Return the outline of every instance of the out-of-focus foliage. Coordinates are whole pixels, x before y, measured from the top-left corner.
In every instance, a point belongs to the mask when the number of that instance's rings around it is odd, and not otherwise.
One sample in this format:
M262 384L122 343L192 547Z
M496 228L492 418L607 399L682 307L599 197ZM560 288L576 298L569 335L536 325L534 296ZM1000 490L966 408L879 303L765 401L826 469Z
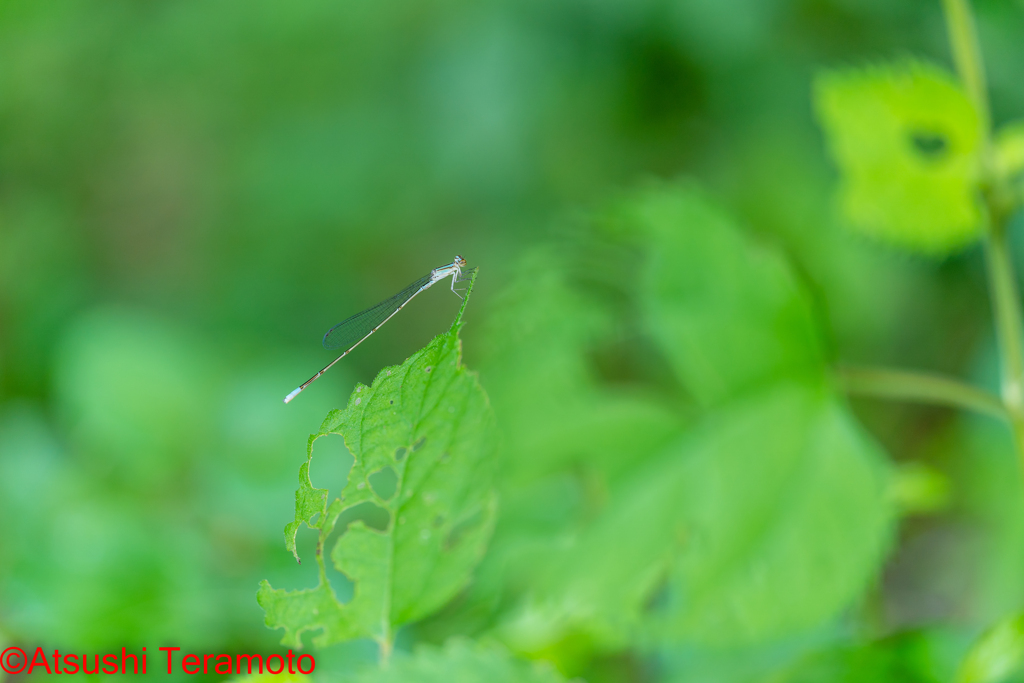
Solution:
M306 683L312 679L309 676L285 672L280 674L254 674L227 679L233 683L270 683L270 681L276 681L279 683Z
M1005 680L1020 667L1024 658L1024 616L1017 614L1001 620L983 634L971 648L964 660L956 678L957 683L995 683Z
M830 147L844 173L840 199L843 212L853 225L867 233L896 244L929 252L941 252L960 247L979 235L983 223L977 192L980 173L978 116L962 88L954 78L936 67L914 62L898 65L822 74L816 85L817 110L829 135Z
M557 683L566 680L548 665L518 661L498 645L484 645L453 639L442 648L420 646L414 653L394 660L387 669L368 669L351 678L347 677L342 679L354 683Z
M495 476L480 474L474 505L499 492L491 540L476 570L460 565L425 611L403 613L388 670L370 640L317 648L315 680L435 677L613 682L952 681L978 634L1024 605L1024 485L1004 426L946 409L843 397L831 374L837 363L872 363L938 371L995 389L997 364L979 233L976 137L955 78L938 0L610 0L345 2L12 0L0 4L0 628L6 643L95 652L175 644L199 652L276 652L283 631L268 629L255 595L262 578L284 595L313 589L318 529L295 528L297 563L281 541L281 527L294 517L296 468L334 499L373 471L347 473L354 458L336 432L316 438L316 459L302 449L329 411L366 395L375 376L421 350L454 316L460 301L435 286L287 407L282 395L329 360L317 341L329 327L461 253L482 269L462 333L466 366L478 371L497 424ZM1023 194L1020 123L1024 107L1024 12L1017 0L975 2L996 130L989 171L1005 181L1007 207ZM341 568L322 557L334 607L354 604L360 580L348 557ZM895 253L865 236L947 258L938 262ZM1009 216L1016 266L1024 265L1020 215ZM347 512L326 547L360 527ZM383 517L363 516L368 535Z
M866 683L870 681L877 683L936 683L948 679L948 674L936 659L935 650L942 647L941 638L929 633L913 632L876 641L869 646L841 646L822 649L800 660L779 678L787 683Z
M823 356L808 297L778 254L748 242L727 217L696 193L669 189L626 200L614 217L615 229L640 241L648 261L640 268L638 298L644 320L654 340L675 371L682 386L702 404L713 404L785 378L819 381L824 371Z
M1002 176L1015 180L1020 185L1024 171L1024 121L1015 121L1005 126L996 134L993 163L995 172Z
M649 188L621 198L608 212L594 217L595 229L561 251L585 254L580 263L548 264L605 320L633 321L631 340L676 373L661 377L662 389L647 388L648 400L691 415L692 422L652 444L578 441L567 445L578 468L593 468L588 485L607 494L593 504L592 519L578 525L578 540L567 547L561 530L527 566L526 586L546 585L535 608L556 615L565 628L582 628L618 643L665 639L720 644L755 642L798 632L832 616L858 594L882 557L890 514L884 458L831 394L809 300L777 253L752 243L699 193L682 185ZM547 339L568 336L573 320L555 317L566 301L544 296L497 322L489 339L515 338L517 353L546 367ZM483 377L502 416L501 406L516 403L538 384L501 352L484 364ZM616 285L623 298L616 309L600 310L599 300L583 286L610 273L600 255L628 252L634 276ZM507 511L496 543L520 534L540 539L531 527L532 511ZM512 460L536 459L548 465L561 455L512 441ZM506 499L523 499L538 480L506 483ZM624 420L603 425L624 440L644 427ZM529 432L529 421L505 422L508 432ZM608 344L607 331L595 330L591 345ZM534 273L526 267L520 287L527 289ZM620 406L637 392L618 390ZM585 432L584 426L561 425L568 433ZM516 338L516 329L546 332ZM539 420L527 411L520 420Z
M920 462L909 462L902 465L894 474L890 493L895 504L905 513L934 513L946 509L950 503L951 484L947 476L933 468Z

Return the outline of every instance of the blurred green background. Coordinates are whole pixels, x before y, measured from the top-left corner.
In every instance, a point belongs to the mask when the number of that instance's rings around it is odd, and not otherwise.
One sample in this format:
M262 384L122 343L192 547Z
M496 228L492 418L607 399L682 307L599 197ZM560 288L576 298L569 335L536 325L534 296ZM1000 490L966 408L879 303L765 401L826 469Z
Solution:
M218 2L0 2L0 640L86 651L173 644L203 652L273 650L280 635L265 628L254 595L261 578L291 589L314 584L311 567L297 567L281 540L307 438L330 408L343 406L353 385L402 360L448 326L459 301L436 287L286 408L280 398L331 358L318 344L323 331L460 253L481 270L463 334L466 362L487 380L503 333L501 316L519 305L549 307L554 329L574 321L607 342L559 365L588 375L591 390L666 392L666 369L626 335L612 338L583 311L516 277L577 262L578 224L651 179L693 178L755 239L782 254L810 296L829 361L881 363L946 372L994 386L995 360L981 251L976 247L941 260L903 255L845 231L833 208L836 174L811 111L811 83L818 70L914 55L949 65L941 5L932 0L612 0ZM930 485L947 491L929 510L902 519L882 568L848 619L849 631L885 643L869 666L946 667L978 630L1024 601L1024 494L1010 442L1000 424L938 408L855 400L852 408L891 459L924 468ZM716 656L681 644L645 652L562 640L524 646L521 634L503 638L516 651L593 680L763 680L795 646ZM513 518L528 507L540 526L567 514L559 506L587 508L593 476L576 461L519 465L524 423L496 397L496 411L511 436L503 507ZM997 123L1024 113L1024 3L1009 0L975 2ZM502 632L504 594L486 609L457 609L434 619L407 640ZM593 278L628 290L635 266L624 249ZM324 670L375 656L357 644L322 653ZM599 490L629 467L629 450L602 470ZM822 671L845 671L849 651L815 659ZM556 411L527 416L542 434L561 425ZM336 491L345 477L342 464L313 474ZM617 292L597 284L594 296L615 304Z

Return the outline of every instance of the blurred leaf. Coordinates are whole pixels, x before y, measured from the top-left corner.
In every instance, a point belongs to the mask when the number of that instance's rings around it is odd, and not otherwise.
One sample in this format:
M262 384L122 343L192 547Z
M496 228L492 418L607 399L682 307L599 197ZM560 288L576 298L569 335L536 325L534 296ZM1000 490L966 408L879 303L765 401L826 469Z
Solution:
M204 351L182 331L171 324L148 315L125 310L107 309L85 314L64 332L60 344L55 384L64 417L77 444L103 469L109 469L138 486L163 481L181 456L197 449L211 428L207 407L214 374L208 371Z
M549 250L537 249L516 267L519 276L493 303L486 331L486 357L480 371L508 439L503 474L519 482L564 468L569 463L582 463L609 476L630 465L632 454L648 452L661 445L680 428L681 420L675 412L644 389L614 390L602 384L594 371L590 351L608 332L612 317L606 308L573 287Z
M839 402L821 390L783 386L725 413L681 450L693 457L682 466L687 533L679 575L678 611L673 615L678 633L705 642L738 642L762 640L806 629L832 617L859 597L882 562L889 544L892 510L887 500L888 468L884 454Z
M893 244L918 251L940 253L956 249L976 239L983 225L977 197L979 126L977 115L960 85L947 72L925 63L909 62L863 69L825 72L816 80L814 97L818 116L826 132L831 150L842 172L841 207L847 219L860 231Z
M963 661L957 674L956 683L998 683L1019 669L1024 658L1024 614L1016 614L1000 621L985 632L974 644Z
M698 428L633 479L632 483L613 499L554 582L551 594L582 618L611 625L612 633L645 629L643 618L662 624L673 636L711 644L744 643L769 639L806 629L834 616L858 596L881 561L888 541L891 511L886 498L886 470L882 454L839 404L821 390L785 385L734 404L707 418ZM668 593L659 597L658 591L667 580Z
M995 173L1004 178L1010 179L1024 172L1024 121L1016 121L1005 125L996 133L994 144L994 156L993 160Z
M935 671L936 645L927 633L911 632L859 645L834 647L823 649L805 657L778 679L780 683L938 683L947 679Z
M902 463L894 469L890 494L896 507L904 513L932 513L946 508L950 500L950 483L945 474L921 462Z
M644 192L624 202L620 216L625 228L642 233L649 241L649 261L640 282L646 325L686 387L704 404L710 404L783 377L821 375L823 355L809 302L788 266L776 253L752 244L727 216L693 188L667 186Z
M548 665L517 660L501 647L496 645L473 643L463 639L452 639L443 648L418 647L413 655L396 654L386 668L364 670L352 679L352 683L557 683L566 680Z
M1003 426L993 421L964 419L958 426L950 453L951 480L956 482L957 506L971 520L977 520L978 532L976 545L972 545L969 553L957 552L972 562L970 571L978 577L971 589L969 601L972 607L972 622L979 625L991 625L1006 615L1008 606L1024 604L1024 583L1020 580L1024 572L1024 483L1021 476L1020 461L1011 436ZM995 346L990 348L994 361Z
M228 683L305 683L313 680L310 676L299 674L294 674L286 672L279 674L266 673L232 677L227 679Z
M330 555L336 567L356 583L353 599L342 606L324 578L316 589L293 592L272 589L264 580L258 594L269 627L285 629L284 643L300 647L303 630L324 629L315 641L318 645L364 637L390 643L397 628L439 608L465 584L484 550L496 516L496 494L493 488L497 435L489 403L475 376L460 364L460 315L450 332L438 337L402 365L382 370L369 388L358 384L346 409L329 413L318 434L310 437L307 460L300 469L300 488L296 495L296 520L285 528L288 547L294 552L294 534L300 522L321 530L321 538L326 540L343 512L372 518L383 512L387 518L381 529L371 527L365 518L354 519L343 532ZM315 440L327 434L341 434L355 459L340 497L327 505L326 490L313 488L308 476Z
M672 444L670 431L645 446L661 456L653 459L635 444L622 440L618 455L623 465L604 493L588 500L597 519L574 519L580 530L576 544L563 525L543 556L526 555L542 592L502 625L502 638L522 652L535 652L581 626L614 648L634 638L666 637L717 644L764 641L817 626L853 602L877 568L887 545L891 515L885 459L825 384L824 357L810 300L788 266L776 253L756 245L692 186L656 185L626 196L599 218L597 244L584 246L584 271L599 279L607 262L639 261L639 287L621 294L641 311L639 329L649 333L685 388L707 409L692 433ZM555 422L548 416L554 438L577 438L573 420ZM567 345L564 352L584 369L587 344ZM596 395L613 392L592 379L576 384ZM593 429L607 442L614 425ZM516 428L530 433L533 423L515 421ZM551 411L561 417L573 414L557 404ZM617 311L624 305L606 303L599 311Z

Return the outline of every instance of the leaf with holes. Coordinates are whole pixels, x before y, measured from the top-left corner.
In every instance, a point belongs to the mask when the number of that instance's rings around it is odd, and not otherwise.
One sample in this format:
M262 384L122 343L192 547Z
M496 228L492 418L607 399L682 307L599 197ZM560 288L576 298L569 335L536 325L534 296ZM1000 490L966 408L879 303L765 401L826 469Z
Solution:
M816 112L827 134L831 150L842 172L840 203L845 217L859 230L899 246L925 252L942 253L967 244L980 236L982 217L978 202L979 130L978 116L961 86L943 70L927 64L912 62L899 65L823 73L816 82L815 95Z
M489 402L474 374L461 365L460 313L450 332L435 339L400 366L384 369L370 386L357 386L344 410L331 411L317 434L310 437L307 461L300 470L300 488L296 495L296 519L286 529L286 546L295 552L294 536L301 523L320 531L317 560L323 569L322 549L342 514L357 518L344 528L330 555L335 566L355 583L351 601L341 604L321 570L321 582L315 589L292 592L272 589L264 580L258 595L268 626L285 629L284 643L300 647L302 631L319 629L318 646L354 638L373 638L389 647L398 626L422 618L447 602L466 582L483 553L494 524L497 506L494 485L497 431ZM317 438L328 434L341 434L355 459L340 497L328 505L326 491L312 487L308 470ZM378 529L368 524L363 517L387 517Z

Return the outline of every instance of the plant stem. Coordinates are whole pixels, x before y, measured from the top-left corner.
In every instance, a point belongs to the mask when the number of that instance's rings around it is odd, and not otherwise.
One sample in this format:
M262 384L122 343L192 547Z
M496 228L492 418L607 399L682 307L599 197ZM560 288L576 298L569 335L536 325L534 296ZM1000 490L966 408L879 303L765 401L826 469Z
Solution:
M991 226L986 245L989 281L994 311L998 344L1001 358L1002 378L1002 399L1013 428L1019 457L1024 465L1024 339L1022 333L1021 304L1004 224L1000 221Z
M943 0L944 11L951 48L958 73L976 110L978 116L984 155L988 152L991 125L987 95L987 82L974 19L968 0Z
M1001 354L1002 376L1002 399L1009 413L1016 419L1024 420L1024 345L1020 307L1020 299L1005 231L1002 225L995 225L992 229L986 243L986 252L990 287L992 294L998 342Z
M839 380L848 393L905 400L962 408L1003 419L1009 419L1006 409L999 398L987 392L953 379L931 374L883 368L869 368L847 367L838 370Z
M383 669L387 669L389 665L391 655L393 651L393 642L389 637L385 637L379 640L378 640L380 660L380 667Z
M952 52L957 71L978 115L980 140L979 184L987 212L988 232L986 243L987 268L1001 362L1002 379L1001 396L1013 429L1018 454L1024 466L1024 342L1018 284L1014 272L1006 228L1008 205L1005 199L1005 179L993 177L991 158L992 131L984 64L980 49L974 18L968 0L942 0Z

